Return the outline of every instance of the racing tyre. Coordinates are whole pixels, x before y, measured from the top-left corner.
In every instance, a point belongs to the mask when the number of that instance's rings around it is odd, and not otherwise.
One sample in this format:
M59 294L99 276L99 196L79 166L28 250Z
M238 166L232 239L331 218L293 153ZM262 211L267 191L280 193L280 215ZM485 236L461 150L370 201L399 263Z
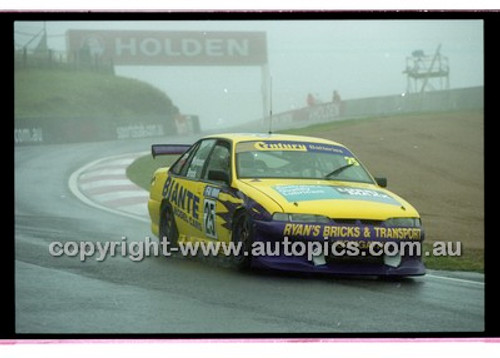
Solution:
M167 237L171 247L178 247L178 232L175 221L172 209L170 205L165 205L161 211L160 225L159 232L159 237L160 241L163 240L163 237Z
M235 218L233 232L233 241L237 248L240 247L239 253L233 256L233 264L239 269L245 269L250 267L252 257L251 256L251 250L253 239L253 230L252 221L249 215L245 213L241 213Z

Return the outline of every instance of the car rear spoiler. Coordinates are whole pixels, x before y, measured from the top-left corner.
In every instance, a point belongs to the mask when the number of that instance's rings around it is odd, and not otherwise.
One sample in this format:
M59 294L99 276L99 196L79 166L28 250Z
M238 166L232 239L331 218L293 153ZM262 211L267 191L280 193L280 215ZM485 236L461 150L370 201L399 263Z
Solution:
M185 153L191 146L192 145L186 144L153 144L151 148L153 159L157 156L164 155L177 155Z

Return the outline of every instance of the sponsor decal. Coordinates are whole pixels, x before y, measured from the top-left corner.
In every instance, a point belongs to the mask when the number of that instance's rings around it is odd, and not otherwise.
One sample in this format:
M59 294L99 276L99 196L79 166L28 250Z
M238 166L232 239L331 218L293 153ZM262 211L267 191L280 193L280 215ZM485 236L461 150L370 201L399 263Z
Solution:
M175 216L179 218L195 228L200 231L202 231L201 225L195 218L184 211L183 212L181 208L174 206L173 212Z
M314 224L292 223L286 223L283 228L282 235L292 237L330 238L333 239L369 239L373 240L378 239L415 240L420 240L422 235L421 228L389 227L380 227L368 225L330 225Z
M204 190L204 197L209 198L215 198L215 199L219 198L219 193L220 195L221 189L219 188L210 186L206 186Z
M163 125L159 124L150 124L146 125L141 124L137 125L121 126L116 128L117 137L118 139L139 138L150 137L155 136L159 136L164 134Z
M342 154L349 157L353 157L353 155L350 151L343 147L334 145L324 144L307 143L306 146L307 146L307 150L311 152L322 152L338 154Z
M354 166L360 166L360 165L356 158L347 156L345 156L344 159L346 160L346 164L348 165L352 164Z
M289 141L279 141L264 140L260 141L244 142L238 144L237 153L257 150L260 151L282 151L319 152L336 154L340 154L352 158L354 157L350 151L343 147L335 145L316 143Z
M259 142L255 142L254 146L256 150L265 151L307 151L307 146L301 143L288 142L266 141L261 141Z
M396 205L401 205L399 202L387 194L381 191L372 189L354 188L336 186L320 185L277 185L272 188L275 190L289 202L293 202L319 200L357 200L370 201Z
M200 203L200 197L180 184L180 183L172 179L172 177L168 177L165 183L163 191L163 195L173 206L174 215L175 215L192 226L201 231L202 230L201 225L199 222L199 214L198 214Z
M14 140L15 144L24 143L31 143L36 142L40 143L43 142L43 133L42 128L15 128L14 131Z

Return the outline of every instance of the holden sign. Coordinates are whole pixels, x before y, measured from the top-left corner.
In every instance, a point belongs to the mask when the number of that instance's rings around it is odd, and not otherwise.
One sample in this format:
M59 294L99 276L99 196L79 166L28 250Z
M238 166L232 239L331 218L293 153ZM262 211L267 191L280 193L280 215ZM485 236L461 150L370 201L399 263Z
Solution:
M142 65L213 66L242 66L265 65L267 61L266 33L262 32L214 32L192 31L114 31L102 30L98 31L86 30L69 30L67 34L68 48L71 53L78 54L83 52L99 59L110 60L116 65Z

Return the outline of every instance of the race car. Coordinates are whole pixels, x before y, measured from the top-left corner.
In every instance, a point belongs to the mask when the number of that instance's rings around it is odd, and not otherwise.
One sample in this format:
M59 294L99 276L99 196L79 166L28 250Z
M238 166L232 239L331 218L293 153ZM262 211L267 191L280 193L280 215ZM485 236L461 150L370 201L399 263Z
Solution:
M356 156L345 145L325 139L294 135L249 133L209 135L190 145L157 144L152 146L152 156L176 154L180 157L170 166L156 170L152 179L148 203L152 232L160 238L168 239L173 248L189 243L232 245L231 259L238 268L263 268L288 271L341 274L391 276L409 276L426 274L420 247L425 237L419 212L405 200L386 189L387 178L374 178Z

